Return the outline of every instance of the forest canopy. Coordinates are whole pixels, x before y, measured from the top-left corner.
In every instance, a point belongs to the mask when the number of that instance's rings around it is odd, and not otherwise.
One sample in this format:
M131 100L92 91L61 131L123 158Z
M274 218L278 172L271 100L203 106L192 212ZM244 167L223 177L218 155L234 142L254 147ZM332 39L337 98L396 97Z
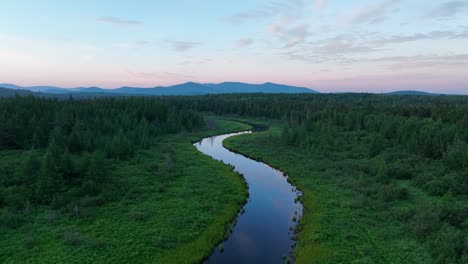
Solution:
M129 158L139 149L149 147L162 135L197 129L204 125L204 120L201 114L177 109L161 99L145 98L84 100L60 100L44 99L29 96L0 100L0 150L27 150L21 166L8 166L0 168L0 206L20 208L30 204L53 204L60 207L65 205L73 198L99 194L106 185L112 185L108 166L109 159L121 160Z

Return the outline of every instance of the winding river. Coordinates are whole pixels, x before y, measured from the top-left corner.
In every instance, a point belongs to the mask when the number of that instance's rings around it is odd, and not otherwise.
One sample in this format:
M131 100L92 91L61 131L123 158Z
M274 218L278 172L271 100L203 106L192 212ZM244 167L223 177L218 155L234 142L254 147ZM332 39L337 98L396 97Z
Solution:
M223 147L222 142L227 138L238 135L252 132L233 133L206 138L194 144L197 149L215 159L234 166L234 170L242 174L248 184L249 192L249 198L242 211L238 216L236 224L227 240L217 247L205 263L284 263L285 258L290 258L294 243L293 239L296 222L302 215L302 204L295 201L300 192L287 181L287 177L280 171L273 168L266 164L251 159L239 154L234 153Z

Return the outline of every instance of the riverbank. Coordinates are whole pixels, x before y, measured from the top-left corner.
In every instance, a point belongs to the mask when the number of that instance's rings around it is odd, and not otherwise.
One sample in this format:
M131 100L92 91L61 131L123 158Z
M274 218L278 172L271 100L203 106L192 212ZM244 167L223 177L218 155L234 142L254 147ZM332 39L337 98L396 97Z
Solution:
M410 191L409 198L384 202L377 200L364 200L356 191L355 186L367 181L359 178L360 169L370 165L368 158L356 157L353 153L353 141L343 145L341 151L326 155L314 152L306 151L284 145L276 140L281 132L281 124L272 121L271 129L264 132L230 138L225 141L224 145L229 148L248 156L264 162L287 173L296 186L303 192L304 214L297 229L298 242L294 255L298 263L346 263L354 261L358 263L429 263L433 262L427 247L411 235L405 222L398 219L400 215L408 211L416 200L425 198L423 194Z

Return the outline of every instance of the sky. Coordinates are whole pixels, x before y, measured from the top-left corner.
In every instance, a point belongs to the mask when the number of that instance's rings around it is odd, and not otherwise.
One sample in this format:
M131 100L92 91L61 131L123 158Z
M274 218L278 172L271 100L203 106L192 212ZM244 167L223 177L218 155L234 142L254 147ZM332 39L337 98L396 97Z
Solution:
M64 87L93 86L112 88L123 86L150 87L188 82L213 83L232 81L255 83L272 82L307 87L323 92L385 92L399 90L420 90L441 93L468 94L468 0L212 0L178 0L164 1L142 0L127 1L123 0L44 0L40 1L0 0L0 83L12 83L25 86L40 85L52 85Z

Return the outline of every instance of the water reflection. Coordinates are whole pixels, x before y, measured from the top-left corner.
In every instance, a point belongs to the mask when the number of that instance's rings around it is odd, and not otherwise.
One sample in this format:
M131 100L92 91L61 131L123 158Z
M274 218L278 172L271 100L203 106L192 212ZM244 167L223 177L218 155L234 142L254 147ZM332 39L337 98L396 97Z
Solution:
M248 158L225 149L222 145L223 140L229 137L252 132L234 133L206 138L199 142L194 144L198 150L224 163L233 165L235 170L244 175L249 187L249 199L244 208L245 212L239 215L237 223L227 241L223 242L223 247L217 247L206 263L283 263L283 258L290 255L293 244L291 228L297 223L292 218L299 218L302 214L302 204L294 202L299 194L295 187L288 183L283 173L263 163Z

